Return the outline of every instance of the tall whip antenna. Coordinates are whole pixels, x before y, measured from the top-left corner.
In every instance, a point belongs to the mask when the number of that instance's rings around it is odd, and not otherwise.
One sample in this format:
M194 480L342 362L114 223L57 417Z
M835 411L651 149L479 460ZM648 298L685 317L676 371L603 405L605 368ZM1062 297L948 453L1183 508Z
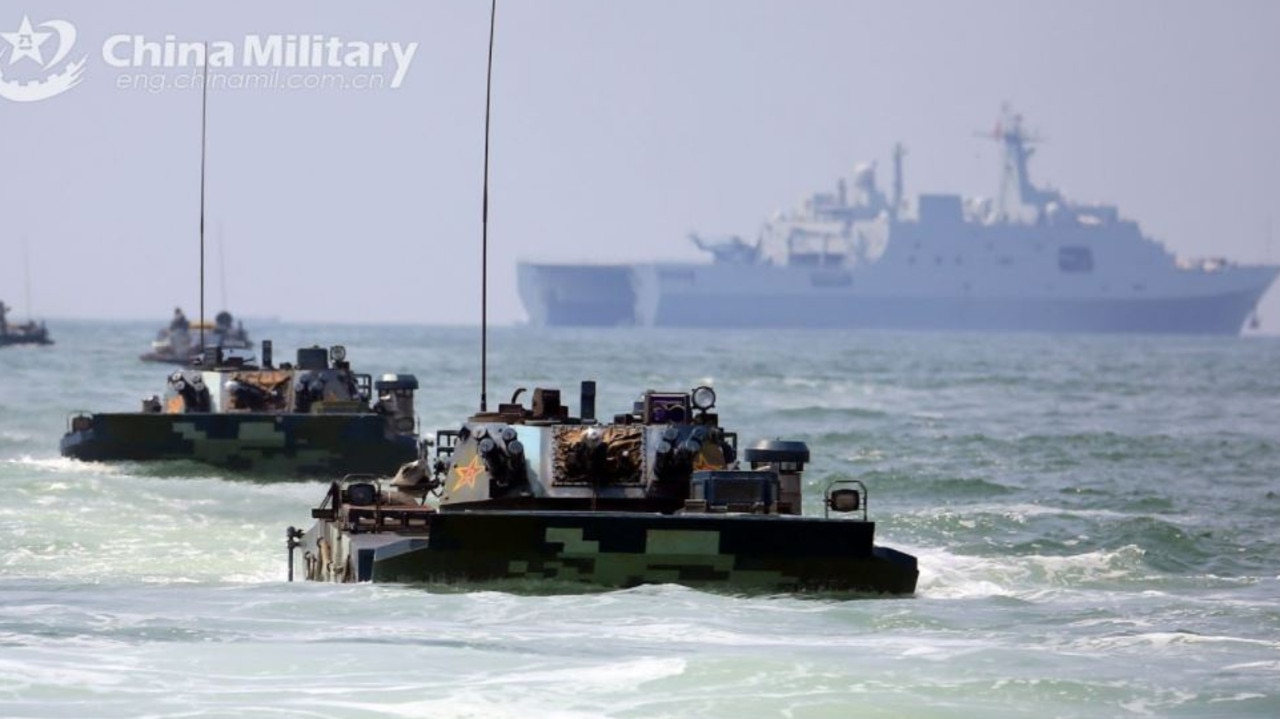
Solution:
M22 241L23 260L24 270L24 303L28 322L32 321L32 314L30 294L30 281L29 258L28 244L25 236Z
M202 80L201 153L200 200L199 232L200 240L200 264L199 349L200 355L203 356L205 345L205 315L204 310L205 288L205 177L206 151L207 104L208 76L208 45L207 40L204 44L204 68Z
M220 276L220 301L223 311L227 309L229 305L227 298L225 275L225 265L223 224L220 219L217 225L217 234L219 262Z
M487 412L487 237L490 121L491 86L493 59L494 33L496 14L496 0L492 0L491 9L486 87L484 166L482 210L482 257L481 352L481 381L480 412Z

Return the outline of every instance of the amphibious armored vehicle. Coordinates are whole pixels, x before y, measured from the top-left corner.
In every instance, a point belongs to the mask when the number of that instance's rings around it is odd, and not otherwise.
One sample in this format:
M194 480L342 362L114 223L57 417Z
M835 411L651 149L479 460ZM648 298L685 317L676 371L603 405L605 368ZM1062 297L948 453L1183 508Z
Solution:
M54 342L49 336L47 328L43 322L37 323L32 320L19 324L10 324L7 319L7 313L11 309L0 300L0 347L23 344L50 345Z
M164 395L143 399L140 412L74 414L67 432L61 440L61 454L82 460L113 461L193 460L237 472L252 472L256 478L291 476L332 479L354 473L394 473L397 468L422 456L412 398L419 384L412 374L392 374L376 379L352 370L343 346L299 348L295 363L273 364L271 341L262 343L262 361L210 347L205 353L205 361L170 373Z
M202 322L190 323L180 309L176 307L173 319L168 326L160 330L151 344L151 350L139 356L142 361L190 365L194 359L202 359L206 348L219 348L225 350L252 349L252 344L242 322L235 322L232 315L224 310L216 314L214 323Z
M437 432L434 458L409 465L388 482L359 478L333 483L312 516L317 522L308 530L288 528L290 580L300 552L302 576L309 580L439 583L515 580L571 581L610 587L663 583L752 591L827 591L893 594L913 594L918 575L915 557L874 544L875 523L867 518L865 485L856 480L842 480L825 489L820 517L802 515L802 474L810 452L802 441L761 441L739 451L737 435L721 427L710 386L687 392L646 391L629 412L602 423L595 418L595 383L583 382L580 417L570 417L556 389L535 389L530 409L517 402L521 391L496 412L473 415L460 429Z

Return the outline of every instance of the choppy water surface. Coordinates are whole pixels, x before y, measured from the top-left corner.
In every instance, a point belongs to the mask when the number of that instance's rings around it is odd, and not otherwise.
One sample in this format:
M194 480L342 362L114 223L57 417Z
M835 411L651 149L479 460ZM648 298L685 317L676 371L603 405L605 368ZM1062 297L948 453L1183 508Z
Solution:
M880 333L593 331L501 329L491 333L489 402L502 401L515 386L558 386L571 399L581 378L600 381L600 413L622 412L641 389L716 385L722 419L747 439L781 436L811 444L808 510L818 511L817 492L831 478L856 475L868 483L880 541L920 557L920 591L911 599L740 597L662 585L610 592L514 594L482 587L434 591L392 586L322 586L285 582L284 529L307 523L324 483L266 483L227 478L198 466L87 465L59 458L56 444L73 409L133 410L141 397L159 391L168 368L137 362L154 328L143 324L58 323L55 347L0 349L0 717L921 717L1280 716L1280 348L1275 339L924 335ZM473 329L250 326L257 338L274 337L278 358L300 345L344 343L358 370L416 372L424 427L454 428L478 403L478 336Z

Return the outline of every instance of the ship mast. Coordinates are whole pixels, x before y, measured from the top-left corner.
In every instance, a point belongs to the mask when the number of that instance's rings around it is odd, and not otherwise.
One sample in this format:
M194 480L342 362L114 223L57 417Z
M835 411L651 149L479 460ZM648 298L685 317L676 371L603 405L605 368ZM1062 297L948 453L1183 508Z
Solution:
M890 218L896 221L902 209L903 193L903 167L902 160L906 153L906 149L900 141L893 146L893 168L894 172L890 213Z
M1002 175L997 210L999 219L1006 220L1021 214L1022 206L1031 205L1039 209L1053 197L1052 193L1041 192L1030 183L1028 172L1028 161L1035 150L1030 145L1044 139L1024 132L1021 114L1013 113L1006 104L1002 111L1002 117L991 136L993 140L1001 143L1003 147Z

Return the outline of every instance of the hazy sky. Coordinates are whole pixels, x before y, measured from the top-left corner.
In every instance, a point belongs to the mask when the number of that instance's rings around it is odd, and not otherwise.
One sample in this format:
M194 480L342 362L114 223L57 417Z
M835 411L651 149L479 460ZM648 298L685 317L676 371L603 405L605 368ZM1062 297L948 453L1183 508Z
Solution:
M494 76L490 232L490 312L497 323L524 319L514 285L516 258L592 261L699 258L686 233L753 235L765 216L835 182L861 160L879 160L881 186L888 186L891 144L907 145L905 191L993 195L999 175L997 146L973 136L991 127L1006 101L1048 140L1032 159L1032 177L1083 201L1107 201L1179 255L1223 255L1244 262L1280 261L1280 2L783 1L503 1L499 4ZM198 304L200 92L175 86L192 68L116 67L103 58L108 41L117 66L137 41L229 41L239 55L249 37L316 35L347 42L418 43L399 88L389 89L392 67L342 70L344 78L378 74L378 89L214 89L208 111L206 311L222 308L219 249L225 258L226 304L236 314L293 320L470 324L479 321L480 201L488 2L0 2L0 33L16 33L27 16L48 64L62 39L50 21L67 20L77 31L73 50L48 71L0 38L0 72L5 80L38 80L83 56L80 84L51 99L22 103L0 98L0 296L24 316L22 246L29 245L33 311L40 318L167 318L176 304L194 315ZM1280 331L1280 290L1272 290L1262 307L1263 324ZM259 70L236 67L213 71L227 76ZM121 86L145 81L159 91Z

